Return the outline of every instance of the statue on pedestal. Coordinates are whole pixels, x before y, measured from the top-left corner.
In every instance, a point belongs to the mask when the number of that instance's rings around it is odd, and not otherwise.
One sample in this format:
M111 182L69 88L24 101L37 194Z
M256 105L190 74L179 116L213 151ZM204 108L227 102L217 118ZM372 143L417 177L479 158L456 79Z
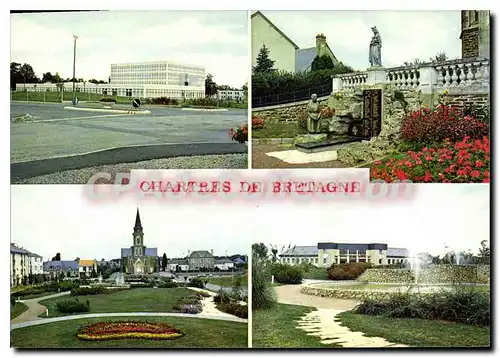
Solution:
M320 133L321 107L316 94L312 94L309 102L307 106L308 117L307 124L307 128L309 133Z
M381 67L382 65L381 56L381 52L382 42L380 34L375 25L374 27L372 27L373 34L374 34L371 40L369 48L369 60L371 67Z

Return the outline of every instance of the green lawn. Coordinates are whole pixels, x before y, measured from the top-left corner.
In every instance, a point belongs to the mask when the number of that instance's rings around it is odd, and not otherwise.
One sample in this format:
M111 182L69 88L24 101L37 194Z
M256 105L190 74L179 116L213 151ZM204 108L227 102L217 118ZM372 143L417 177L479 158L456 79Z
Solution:
M405 318L391 318L380 316L375 316L363 315L350 312L343 312L338 316L343 325L354 331L359 331L364 332L366 336L381 337L386 339L392 342L417 347L488 347L490 344L490 329L478 327L470 325L432 320L415 319Z
M233 285L233 277L231 276L221 276L219 277L203 277L202 279L212 284L224 287L232 287ZM249 275L246 274L242 275L238 275L242 278L241 282L243 288L248 286L248 276Z
M57 301L77 298L81 301L90 300L90 313L121 312L177 312L173 308L179 298L186 296L194 295L195 292L186 288L138 288L106 294L81 296L66 296L43 300L39 303L49 308L49 317L60 316L67 315L57 311L56 306ZM44 313L41 317L46 317Z
M337 347L337 345L328 345L320 343L319 338L307 335L307 332L297 328L295 321L307 314L316 308L303 306L283 304L277 304L276 307L268 309L261 309L253 311L253 323L252 332L253 348L326 348Z
M261 138L292 138L299 134L307 134L307 130L300 127L295 123L266 123L263 129L252 129L252 138L258 139Z
M11 305L10 319L12 320L14 318L18 316L22 313L26 311L28 308L25 304L20 302L16 302L14 306Z
M328 280L328 275L327 268L310 267L308 271L309 272L304 273L303 278L306 279Z
M61 102L61 98L60 93L53 91L42 92L20 91L11 91L11 100L24 101L29 101L52 102Z
M11 330L11 346L18 348L247 348L247 323L242 323L196 318L162 317L111 317L106 319L102 318L84 319L65 321ZM184 336L174 340L161 341L132 339L125 339L96 342L81 341L74 336L80 326L97 322L122 321L124 320L133 320L164 323L172 325L183 332Z

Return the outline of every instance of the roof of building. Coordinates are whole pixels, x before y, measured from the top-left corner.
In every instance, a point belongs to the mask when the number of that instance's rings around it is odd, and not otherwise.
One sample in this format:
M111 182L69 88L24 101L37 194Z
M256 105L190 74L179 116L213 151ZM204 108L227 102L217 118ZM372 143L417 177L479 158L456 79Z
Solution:
M136 217L135 221L134 230L142 230L142 226L139 212L139 208L137 208Z
M317 246L295 246L291 248L279 255L281 256L317 256L318 254L318 250Z
M223 258L219 259L215 259L214 263L217 264L221 264L232 263L234 262L227 258Z
M94 265L96 262L96 260L90 259L80 259L79 261L79 265L82 266L94 266Z
M285 34L275 25L263 14L259 10L251 15L251 19L258 15L259 15L276 31L286 40L291 44L293 45L296 50L297 50L300 48Z
M200 250L196 251L193 251L189 256L189 258L212 258L213 256L211 253L206 250Z
M295 57L296 57L295 62L295 72L298 73L306 71L310 69L313 61L317 54L316 47L310 47L312 48L300 49L296 50Z
M189 264L187 259L172 259L168 261L168 264L187 265Z
M145 256L157 256L157 248L150 248L146 247L145 254ZM121 251L121 257L127 257L132 256L132 252L131 248L122 248Z
M74 270L78 270L79 268L79 263L76 261L48 261L43 263L43 267L44 271L57 270L69 270L67 269Z
M246 259L242 259L241 257L238 257L234 259L233 262L238 264L243 263L247 262L246 261Z
M409 252L407 249L403 248L388 248L387 251L387 257L410 257Z
M31 257L38 257L42 258L43 257L39 255L31 252L23 248L21 248L17 246L13 243L11 243L10 250L11 253L23 254L27 255Z

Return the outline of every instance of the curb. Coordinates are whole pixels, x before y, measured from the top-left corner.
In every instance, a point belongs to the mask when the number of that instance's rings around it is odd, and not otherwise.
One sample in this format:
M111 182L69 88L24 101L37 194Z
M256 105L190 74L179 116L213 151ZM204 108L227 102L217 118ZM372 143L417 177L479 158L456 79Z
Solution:
M252 139L252 144L293 144L294 140L294 138L264 138L260 139Z
M67 106L63 109L70 110L84 111L91 112L114 113L125 114L151 114L151 111L147 110L136 111L134 110L128 110L108 109L88 108L71 107Z
M198 108L189 108L183 107L182 110L187 111L192 111L209 112L227 111L229 110L226 108L218 108L214 109L212 108L208 109Z

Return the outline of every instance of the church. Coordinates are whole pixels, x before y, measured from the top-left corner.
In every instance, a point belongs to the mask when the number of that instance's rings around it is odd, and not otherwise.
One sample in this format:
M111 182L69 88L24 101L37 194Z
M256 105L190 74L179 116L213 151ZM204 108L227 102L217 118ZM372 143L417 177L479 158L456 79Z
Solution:
M124 273L138 275L159 272L159 259L157 253L157 248L149 248L144 245L144 234L138 207L137 210L135 224L133 230L133 245L129 248L121 248L121 256Z

